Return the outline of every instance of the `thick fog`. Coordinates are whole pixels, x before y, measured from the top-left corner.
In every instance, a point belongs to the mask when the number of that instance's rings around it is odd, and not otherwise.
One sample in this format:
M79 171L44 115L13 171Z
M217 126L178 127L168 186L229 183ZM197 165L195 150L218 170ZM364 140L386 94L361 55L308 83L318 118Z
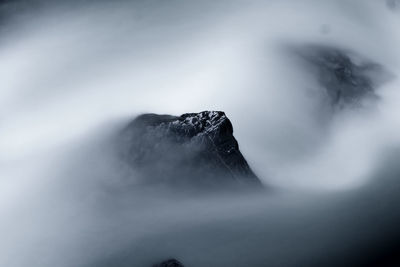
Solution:
M9 267L92 266L148 266L173 256L189 266L350 266L364 263L381 253L391 251L387 247L400 241L396 226L400 220L400 211L397 207L399 187L398 149L400 144L400 96L398 76L400 72L400 4L396 1L353 0L349 1L319 1L315 0L287 1L80 1L63 2L53 1L5 1L0 4L0 238L0 265ZM269 191L239 194L221 193L189 196L136 185L135 178L113 153L112 141L116 133L137 115L146 112L177 115L205 110L223 110L233 124L234 134L247 161ZM378 65L369 75L376 99L365 101L355 107L333 108L327 99L324 86L311 62L304 54L314 47L328 47L342 50L356 62Z

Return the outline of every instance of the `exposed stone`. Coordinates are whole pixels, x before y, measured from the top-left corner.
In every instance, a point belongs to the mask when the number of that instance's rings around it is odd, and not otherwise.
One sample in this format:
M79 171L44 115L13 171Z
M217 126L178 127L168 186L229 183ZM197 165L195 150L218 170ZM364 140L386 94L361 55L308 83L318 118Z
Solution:
M158 264L153 265L153 267L184 267L184 265L177 260L175 259L170 259L165 261L164 261Z
M158 183L163 183L171 185L194 185L198 187L210 187L220 185L244 185L261 186L261 182L253 172L240 151L238 143L234 137L232 124L223 111L204 111L199 113L189 113L178 116L150 114L142 114L135 119L122 131L122 148L125 160L133 167L143 182Z
M319 84L326 90L326 94L333 106L341 108L346 107L354 107L361 106L364 100L374 100L378 99L376 89L380 84L389 79L390 75L385 71L382 66L349 51L344 50L327 46L312 45L297 51L301 56L309 64L316 74Z

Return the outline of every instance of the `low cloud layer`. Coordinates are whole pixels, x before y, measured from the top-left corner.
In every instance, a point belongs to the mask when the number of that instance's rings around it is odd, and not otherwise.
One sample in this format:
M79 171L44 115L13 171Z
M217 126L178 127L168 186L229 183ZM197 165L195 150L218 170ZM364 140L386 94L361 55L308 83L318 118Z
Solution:
M348 250L339 246L340 240L352 240L351 212L360 212L362 229L377 229L367 223L368 216L381 216L382 208L371 214L351 203L367 203L368 188L379 188L378 192L387 192L382 177L393 177L382 171L383 160L389 162L399 143L399 66L400 18L394 7L382 1L255 1L251 3L236 1L162 2L116 1L112 2L74 1L70 3L35 1L29 4L22 1L1 3L0 75L2 79L0 106L0 214L1 218L0 266L83 266L107 259L125 258L121 254L142 255L130 260L138 265L178 255L190 266L211 265L224 266L235 261L239 267L250 261L254 267L268 259L272 266L293 266L296 258L307 263L312 255L325 255L318 244L322 243L339 254ZM146 112L176 115L203 110L223 110L231 120L240 149L252 168L264 183L282 192L283 196L246 195L181 201L154 191L139 191L111 152L110 141L117 131L139 114ZM361 106L331 110L319 75L293 51L315 46L344 50L356 65L363 61L380 66L379 78L369 72L364 75L380 81L370 85L378 99ZM334 220L339 220L337 237L328 233ZM353 243L355 247L376 237L372 234ZM298 234L300 238L296 246L298 251L291 244ZM288 250L293 259L281 260ZM384 198L388 206L395 193ZM398 219L397 215L387 221L389 226ZM246 251L245 255L233 255L232 251ZM338 217L327 215L330 208Z

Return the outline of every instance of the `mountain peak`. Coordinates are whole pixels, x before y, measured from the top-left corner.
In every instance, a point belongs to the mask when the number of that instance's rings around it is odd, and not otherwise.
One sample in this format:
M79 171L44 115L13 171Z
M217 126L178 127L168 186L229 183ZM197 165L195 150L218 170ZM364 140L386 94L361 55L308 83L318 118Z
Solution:
M238 143L233 135L233 126L224 112L220 111L204 111L197 113L186 113L179 116L150 114L142 114L135 119L123 130L122 134L124 157L144 181L158 182L177 185L195 185L199 187L211 187L224 184L249 184L261 186L261 182L253 172L240 151Z

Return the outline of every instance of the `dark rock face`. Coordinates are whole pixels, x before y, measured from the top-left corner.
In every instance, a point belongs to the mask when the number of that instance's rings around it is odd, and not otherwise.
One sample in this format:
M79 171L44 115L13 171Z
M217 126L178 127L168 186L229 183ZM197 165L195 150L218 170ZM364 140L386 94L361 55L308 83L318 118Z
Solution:
M326 89L326 93L332 105L340 108L352 106L353 107L360 106L363 101L377 99L375 90L383 81L387 79L389 75L384 71L382 66L362 58L354 53L347 51L331 47L319 46L315 45L306 48L299 53L313 69L317 76L318 81L321 86Z
M184 265L175 259L171 259L167 260L155 265L152 266L154 267L184 267Z
M178 116L150 114L141 115L131 122L122 132L122 148L125 160L129 163L141 178L143 182L158 183L164 183L170 185L193 185L197 187L208 187L231 184L261 186L260 182L249 166L239 149L238 143L234 137L232 124L223 111L204 111L199 113L189 113Z

